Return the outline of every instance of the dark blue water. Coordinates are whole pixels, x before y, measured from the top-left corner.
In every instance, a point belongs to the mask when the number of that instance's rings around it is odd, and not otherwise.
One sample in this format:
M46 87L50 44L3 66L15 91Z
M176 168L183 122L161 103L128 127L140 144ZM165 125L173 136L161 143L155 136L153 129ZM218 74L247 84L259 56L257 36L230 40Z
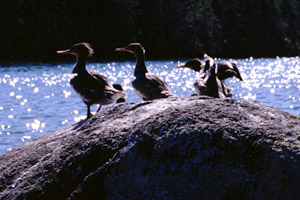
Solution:
M14 65L6 66L2 64L0 68L0 153L1 154L20 144L31 140L42 135L66 126L79 120L79 117L86 114L86 107L77 96L69 84L70 74L74 63L70 64L42 64L34 65L30 64L22 65ZM237 60L238 66L245 81L241 82L234 78L227 81L228 85L235 90L233 98L241 98L249 100L256 100L279 109L300 116L300 59L296 57L294 58L256 59L245 59ZM175 94L181 97L189 96L194 93L193 83L196 74L192 71L187 69L175 69L176 66L184 64L185 60L180 61L151 61L146 63L150 72L157 74L164 79ZM128 101L132 102L141 101L135 94L131 85L131 80L135 64L134 62L88 63L87 68L97 70L104 74L111 83L121 83L126 91ZM97 106L93 106L91 111L96 111Z

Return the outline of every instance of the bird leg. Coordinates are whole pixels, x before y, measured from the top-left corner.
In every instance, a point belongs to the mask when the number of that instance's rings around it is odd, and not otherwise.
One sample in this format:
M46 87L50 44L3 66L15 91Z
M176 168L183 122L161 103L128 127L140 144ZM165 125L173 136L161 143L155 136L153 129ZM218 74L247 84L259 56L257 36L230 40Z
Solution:
M91 116L90 111L90 105L87 105L87 118L88 120Z
M97 111L95 112L98 113L101 109L102 106L101 103Z

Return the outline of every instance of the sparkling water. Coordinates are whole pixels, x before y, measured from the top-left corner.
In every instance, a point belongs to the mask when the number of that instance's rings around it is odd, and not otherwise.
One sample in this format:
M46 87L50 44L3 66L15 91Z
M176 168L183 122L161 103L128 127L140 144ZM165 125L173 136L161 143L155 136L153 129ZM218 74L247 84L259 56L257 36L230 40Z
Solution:
M70 76L74 63L52 64L28 64L0 64L0 71L0 154L5 152L18 145L29 141L42 135L56 130L78 121L81 116L86 115L86 106L76 94L69 84ZM300 114L300 61L299 57L289 58L255 59L252 58L236 60L239 69L244 80L242 82L235 78L230 79L225 82L233 89L233 98L242 98L248 100L254 100L290 113L299 116ZM158 75L164 79L173 92L180 97L186 97L195 93L193 85L196 74L194 71L187 69L179 69L175 67L184 64L186 60L174 61L153 61L145 62L149 71ZM127 94L126 101L133 102L141 101L134 92L131 83L135 62L110 62L108 63L88 63L86 68L96 70L104 74L111 83L121 83ZM91 107L91 111L96 111L97 105Z

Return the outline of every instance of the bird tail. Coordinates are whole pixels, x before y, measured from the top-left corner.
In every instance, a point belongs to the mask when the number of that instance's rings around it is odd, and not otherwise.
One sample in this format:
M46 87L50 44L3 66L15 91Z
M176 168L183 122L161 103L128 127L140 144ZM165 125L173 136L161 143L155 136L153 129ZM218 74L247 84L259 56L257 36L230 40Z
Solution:
M118 103L125 102L125 93L123 87L122 88L121 84L113 84L113 87L118 90L121 91L122 91L122 95L119 99L118 98L116 102Z

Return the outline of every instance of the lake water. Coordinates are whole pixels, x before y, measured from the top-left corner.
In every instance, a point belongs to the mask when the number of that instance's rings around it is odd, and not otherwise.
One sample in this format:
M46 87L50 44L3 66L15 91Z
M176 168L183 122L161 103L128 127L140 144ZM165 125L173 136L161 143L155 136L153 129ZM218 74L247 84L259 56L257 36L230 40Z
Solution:
M79 117L86 114L86 107L72 89L69 83L70 76L74 63L46 64L0 64L0 150L1 154L20 144L27 142L44 134L57 130L77 121ZM293 58L253 59L252 58L236 60L244 81L242 82L235 78L226 81L229 86L233 89L234 93L233 98L241 98L249 100L256 100L268 105L293 114L299 116L300 114L300 58L297 57ZM146 62L149 71L158 75L165 80L173 92L180 97L184 97L189 96L194 93L193 83L196 74L192 71L187 69L175 69L176 66L184 64L186 60L174 61L152 61ZM135 62L111 62L109 63L88 63L86 68L97 70L104 74L111 83L121 83L126 91L127 97L127 101L134 102L141 101L135 94L131 85L131 81L135 65ZM91 110L96 112L97 106L93 106Z

